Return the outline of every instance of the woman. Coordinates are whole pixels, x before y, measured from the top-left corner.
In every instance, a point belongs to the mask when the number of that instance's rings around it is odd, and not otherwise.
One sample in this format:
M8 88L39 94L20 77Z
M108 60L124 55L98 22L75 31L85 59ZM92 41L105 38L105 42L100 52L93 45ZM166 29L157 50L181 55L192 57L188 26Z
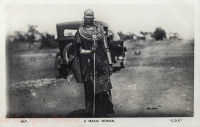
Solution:
M75 56L74 60L72 63L72 72L81 74L78 76L76 75L77 82L83 82L84 84L85 97L86 117L92 117L93 115L93 108L94 94L95 96L95 117L104 117L108 115L106 114L114 114L113 105L111 99L111 91L112 87L110 78L111 72L110 73L108 58L105 49L103 37L104 37L104 31L102 27L97 23L94 22L94 14L92 10L89 9L84 12L84 22L80 27L75 36L74 41L70 50L71 54L71 56ZM94 52L95 54L95 95L94 92ZM96 44L93 43L96 42Z

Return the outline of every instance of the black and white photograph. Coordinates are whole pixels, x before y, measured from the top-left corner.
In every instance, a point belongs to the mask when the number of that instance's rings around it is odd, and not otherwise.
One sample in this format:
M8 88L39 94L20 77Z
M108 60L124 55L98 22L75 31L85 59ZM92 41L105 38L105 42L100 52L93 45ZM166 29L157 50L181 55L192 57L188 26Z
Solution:
M0 117L0 123L14 124L15 122L19 124L32 125L40 124L46 121L55 124L67 125L70 121L83 126L97 124L119 124L119 120L133 119L133 121L144 120L142 125L146 126L145 119L166 119L168 127L175 123L177 124L172 126L179 126L184 123L185 126L200 126L200 123L185 123L189 119L194 119L199 118L199 109L195 109L199 103L199 93L194 91L199 91L199 83L196 79L200 72L195 73L198 60L196 50L199 50L196 39L199 35L198 26L196 15L197 7L194 2L180 1L178 3L156 4L94 4L7 4L4 8L4 33L5 43L4 47L5 55L5 89L0 90L5 92L5 99L0 101L5 107L4 113ZM37 119L37 121L31 121L31 119Z

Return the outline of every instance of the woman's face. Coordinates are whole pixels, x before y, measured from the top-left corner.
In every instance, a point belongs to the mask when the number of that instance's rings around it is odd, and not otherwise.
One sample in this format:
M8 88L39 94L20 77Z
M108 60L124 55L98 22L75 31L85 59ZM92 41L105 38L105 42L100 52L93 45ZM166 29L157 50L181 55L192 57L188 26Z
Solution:
M84 15L84 23L89 25L93 24L94 19L94 15L92 11L90 10L89 10L85 12Z

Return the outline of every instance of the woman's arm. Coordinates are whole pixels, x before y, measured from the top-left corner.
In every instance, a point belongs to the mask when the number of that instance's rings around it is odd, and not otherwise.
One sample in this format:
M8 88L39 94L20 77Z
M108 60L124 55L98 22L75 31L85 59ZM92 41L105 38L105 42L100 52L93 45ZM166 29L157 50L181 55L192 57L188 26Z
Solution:
M78 54L80 53L82 55L87 55L92 53L96 51L96 46L93 46L91 50L89 50L83 49L81 45L82 45L81 41L80 34L77 32L75 36L75 41L77 46L77 50Z

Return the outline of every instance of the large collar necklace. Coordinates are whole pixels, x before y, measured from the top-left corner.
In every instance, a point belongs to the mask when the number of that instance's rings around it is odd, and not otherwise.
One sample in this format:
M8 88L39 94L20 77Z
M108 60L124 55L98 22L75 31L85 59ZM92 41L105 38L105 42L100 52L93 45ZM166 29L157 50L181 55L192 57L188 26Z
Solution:
M95 38L95 40L99 40L102 39L103 35L104 37L104 33L103 26L102 28L99 24L95 23L94 22L94 26L89 28L87 28L83 25L85 24L81 24L79 28L79 32L82 37L88 40L93 40L94 35L96 35Z

